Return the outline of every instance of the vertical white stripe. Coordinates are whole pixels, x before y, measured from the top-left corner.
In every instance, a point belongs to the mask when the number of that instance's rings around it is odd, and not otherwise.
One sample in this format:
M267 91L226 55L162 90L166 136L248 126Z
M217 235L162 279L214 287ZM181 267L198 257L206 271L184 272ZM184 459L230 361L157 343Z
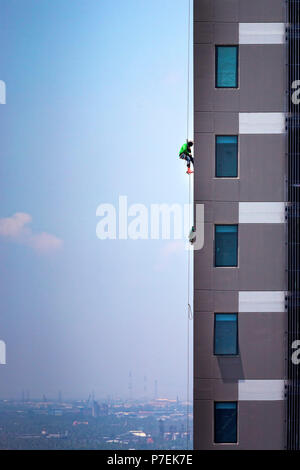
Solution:
M5 365L6 363L6 346L5 342L1 340L0 343L0 365Z
M2 80L0 80L0 104L6 104L6 85L4 81Z

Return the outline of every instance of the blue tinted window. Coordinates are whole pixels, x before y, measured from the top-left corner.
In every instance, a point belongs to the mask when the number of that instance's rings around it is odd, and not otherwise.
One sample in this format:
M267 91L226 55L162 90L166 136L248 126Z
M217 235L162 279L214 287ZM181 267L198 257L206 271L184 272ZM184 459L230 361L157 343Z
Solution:
M215 314L214 342L214 355L238 355L238 329L237 314Z
M216 177L238 177L238 136L216 136Z
M216 87L224 88L236 88L238 85L238 46L216 46Z
M215 443L237 443L237 402L215 402Z
M238 259L238 225L215 225L215 267L236 267Z

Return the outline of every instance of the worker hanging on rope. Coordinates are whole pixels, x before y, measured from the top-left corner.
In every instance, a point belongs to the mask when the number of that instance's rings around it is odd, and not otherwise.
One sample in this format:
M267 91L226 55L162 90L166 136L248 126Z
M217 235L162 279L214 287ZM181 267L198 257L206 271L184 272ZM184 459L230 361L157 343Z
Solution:
M192 246L195 243L196 239L196 230L194 226L192 226L192 227L189 234L189 241Z
M194 167L194 159L191 152L191 148L193 145L193 143L194 142L186 140L188 141L184 144L182 146L179 153L179 158L185 160L187 163L187 174L191 174L195 172L190 170L191 163L192 163Z

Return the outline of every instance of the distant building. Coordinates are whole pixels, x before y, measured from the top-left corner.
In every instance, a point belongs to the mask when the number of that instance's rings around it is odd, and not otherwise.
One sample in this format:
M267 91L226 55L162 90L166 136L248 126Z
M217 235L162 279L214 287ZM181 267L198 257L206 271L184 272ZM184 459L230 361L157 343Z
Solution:
M159 435L162 440L164 437L165 429L165 425L163 420L161 418L159 421Z
M100 415L100 407L97 401L93 400L92 405L92 415L94 418L98 418Z

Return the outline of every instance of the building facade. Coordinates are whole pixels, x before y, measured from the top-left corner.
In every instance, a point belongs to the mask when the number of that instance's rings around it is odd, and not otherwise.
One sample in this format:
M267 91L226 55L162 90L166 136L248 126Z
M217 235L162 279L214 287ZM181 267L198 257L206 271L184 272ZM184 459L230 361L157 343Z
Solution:
M291 64L300 62L291 56L291 35L296 28L290 23L299 21L298 1L269 0L194 0L194 103L195 159L194 196L195 204L204 204L205 234L204 249L194 252L194 449L274 449L299 448L298 428L299 424L298 367L291 364L289 353L292 343L297 340L298 322L293 320L298 314L297 304L298 266L292 266L298 255L297 205L300 188L300 175L293 173L300 150L296 144L298 136L296 110L290 107L289 82L296 80L298 67L291 73Z

